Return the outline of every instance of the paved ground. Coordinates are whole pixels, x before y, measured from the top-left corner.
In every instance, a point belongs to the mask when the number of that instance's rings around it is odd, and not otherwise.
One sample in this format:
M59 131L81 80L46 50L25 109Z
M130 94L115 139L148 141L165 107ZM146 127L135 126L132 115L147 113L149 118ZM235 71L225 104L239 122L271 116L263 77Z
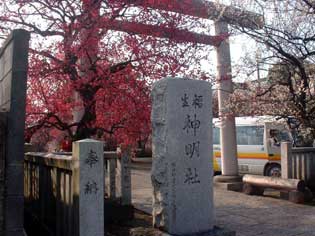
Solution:
M232 230L236 231L238 236L315 236L315 207L295 204L283 200L267 197L248 196L240 193L215 189L214 194L216 213L216 225ZM150 166L147 164L141 164L140 166L135 165L132 171L132 191L133 203L136 207L145 211L151 214L151 197Z

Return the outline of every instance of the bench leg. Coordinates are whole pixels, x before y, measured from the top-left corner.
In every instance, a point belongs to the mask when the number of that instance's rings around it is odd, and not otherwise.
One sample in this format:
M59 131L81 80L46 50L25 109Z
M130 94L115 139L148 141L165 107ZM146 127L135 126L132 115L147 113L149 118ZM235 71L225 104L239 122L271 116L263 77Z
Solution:
M264 188L263 187L259 187L251 185L247 183L246 183L244 184L243 185L243 192L248 195L259 195L259 196L263 195L264 191Z

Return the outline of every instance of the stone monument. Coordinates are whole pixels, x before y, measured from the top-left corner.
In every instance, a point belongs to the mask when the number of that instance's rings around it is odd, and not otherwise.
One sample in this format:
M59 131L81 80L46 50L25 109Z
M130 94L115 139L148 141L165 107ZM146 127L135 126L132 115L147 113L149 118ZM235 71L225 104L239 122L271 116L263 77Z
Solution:
M152 112L151 116L153 132L153 163L152 170L153 200L153 222L154 226L163 230L170 234L179 235L194 235L201 233L212 231L214 227L213 194L212 177L213 173L212 162L212 99L211 84L205 81L182 78L165 78L155 83L152 92Z

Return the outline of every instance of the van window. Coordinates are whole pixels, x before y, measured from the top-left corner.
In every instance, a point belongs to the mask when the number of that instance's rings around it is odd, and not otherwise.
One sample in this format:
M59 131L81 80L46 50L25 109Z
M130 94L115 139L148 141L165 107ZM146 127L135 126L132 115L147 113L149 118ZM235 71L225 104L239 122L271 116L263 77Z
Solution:
M239 126L237 127L236 128L237 144L240 145L263 145L264 127L265 126Z
M215 144L219 145L220 143L220 129L217 127L213 127L213 144Z

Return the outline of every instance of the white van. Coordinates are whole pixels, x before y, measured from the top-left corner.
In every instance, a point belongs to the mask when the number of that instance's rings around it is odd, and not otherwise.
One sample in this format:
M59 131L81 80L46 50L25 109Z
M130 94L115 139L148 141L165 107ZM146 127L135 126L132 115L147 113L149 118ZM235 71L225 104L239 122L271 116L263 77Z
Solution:
M246 173L270 176L281 176L280 153L280 142L284 141L288 141L292 142L292 136L286 127L285 123L276 121L273 117L236 117L235 119L236 127L237 151L239 171L242 174L248 174ZM221 172L220 132L220 124L219 119L213 119L213 130L214 172Z

